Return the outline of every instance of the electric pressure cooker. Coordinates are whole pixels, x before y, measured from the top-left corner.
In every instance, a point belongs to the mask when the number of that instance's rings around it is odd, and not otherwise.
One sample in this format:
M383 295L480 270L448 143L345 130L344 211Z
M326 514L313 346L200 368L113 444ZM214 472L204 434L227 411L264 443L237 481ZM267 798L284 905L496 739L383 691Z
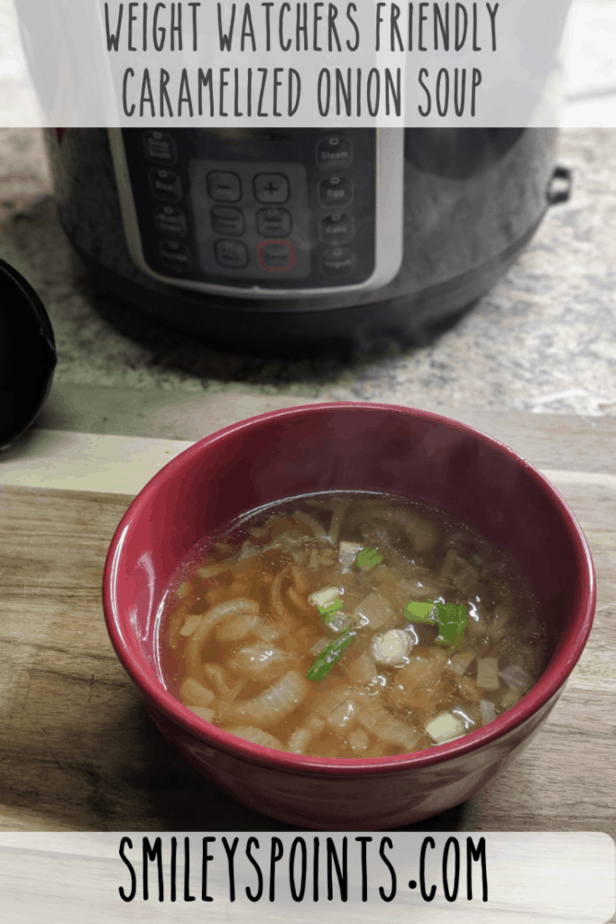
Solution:
M290 355L316 350L381 349L389 343L415 341L467 308L503 275L535 233L549 205L568 197L568 172L555 166L557 130L536 128L520 129L201 129L168 127L157 129L75 129L46 131L59 216L65 231L90 272L130 310L132 305L176 327L201 335L211 346L244 353Z

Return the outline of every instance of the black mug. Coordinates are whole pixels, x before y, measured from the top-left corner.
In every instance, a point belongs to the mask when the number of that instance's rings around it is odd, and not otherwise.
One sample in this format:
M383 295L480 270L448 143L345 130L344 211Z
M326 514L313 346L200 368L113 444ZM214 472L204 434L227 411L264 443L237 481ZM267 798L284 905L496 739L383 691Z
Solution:
M53 330L47 313L39 297L30 285L13 267L0 260L0 448L4 449L25 432L37 417L50 390L57 359Z

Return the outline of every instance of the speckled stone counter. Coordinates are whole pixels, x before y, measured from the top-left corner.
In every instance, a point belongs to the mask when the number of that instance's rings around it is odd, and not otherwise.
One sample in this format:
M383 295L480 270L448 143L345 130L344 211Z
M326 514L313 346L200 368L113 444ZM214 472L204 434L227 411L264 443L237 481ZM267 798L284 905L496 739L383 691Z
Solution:
M128 316L111 297L100 292L90 281L57 222L40 132L29 129L0 129L0 257L15 266L37 290L49 311L60 355L54 386L56 394L79 385L195 394L233 392L329 399L377 400L429 406L442 402L453 408L474 407L588 415L616 415L616 129L564 130L560 140L560 162L575 171L572 200L551 209L531 244L504 279L462 319L430 345L392 350L380 357L355 356L352 360L268 361L213 352L191 338L135 313Z

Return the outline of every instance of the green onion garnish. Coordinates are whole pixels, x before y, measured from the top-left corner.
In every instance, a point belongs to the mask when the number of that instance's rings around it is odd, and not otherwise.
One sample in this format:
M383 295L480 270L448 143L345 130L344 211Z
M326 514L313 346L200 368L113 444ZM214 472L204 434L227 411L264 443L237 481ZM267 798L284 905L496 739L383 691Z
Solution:
M462 647L464 639L464 631L466 627L466 609L465 605L445 604L437 603L437 611L439 627L439 636L436 640L437 644L441 644L458 648Z
M348 630L331 643L319 654L314 662L309 669L306 675L309 680L319 683L323 681L340 658L345 649L355 640L355 632Z
M377 549L371 548L365 548L359 552L356 558L357 565L363 570L370 570L379 564L383 561L383 556L378 553Z
M324 621L327 625L332 621L333 617L338 610L342 609L343 604L340 598L336 598L329 606L318 606L319 613L324 617Z
M434 605L433 601L426 602L409 602L404 611L404 615L407 620L414 622L430 623L434 621L432 617L432 612Z
M405 618L412 622L418 622L429 623L433 622L432 612L435 605L439 631L439 635L436 640L437 644L458 647L462 646L464 633L466 626L466 607L462 605L435 603L429 602L409 602L404 611Z

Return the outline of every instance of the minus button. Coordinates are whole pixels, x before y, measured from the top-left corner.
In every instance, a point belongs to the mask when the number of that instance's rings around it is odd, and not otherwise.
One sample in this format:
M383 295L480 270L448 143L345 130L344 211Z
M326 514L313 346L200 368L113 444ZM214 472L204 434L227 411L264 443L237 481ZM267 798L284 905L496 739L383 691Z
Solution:
M206 180L207 191L211 199L218 202L236 202L240 200L242 192L240 178L234 173L223 171L212 171L207 174Z

